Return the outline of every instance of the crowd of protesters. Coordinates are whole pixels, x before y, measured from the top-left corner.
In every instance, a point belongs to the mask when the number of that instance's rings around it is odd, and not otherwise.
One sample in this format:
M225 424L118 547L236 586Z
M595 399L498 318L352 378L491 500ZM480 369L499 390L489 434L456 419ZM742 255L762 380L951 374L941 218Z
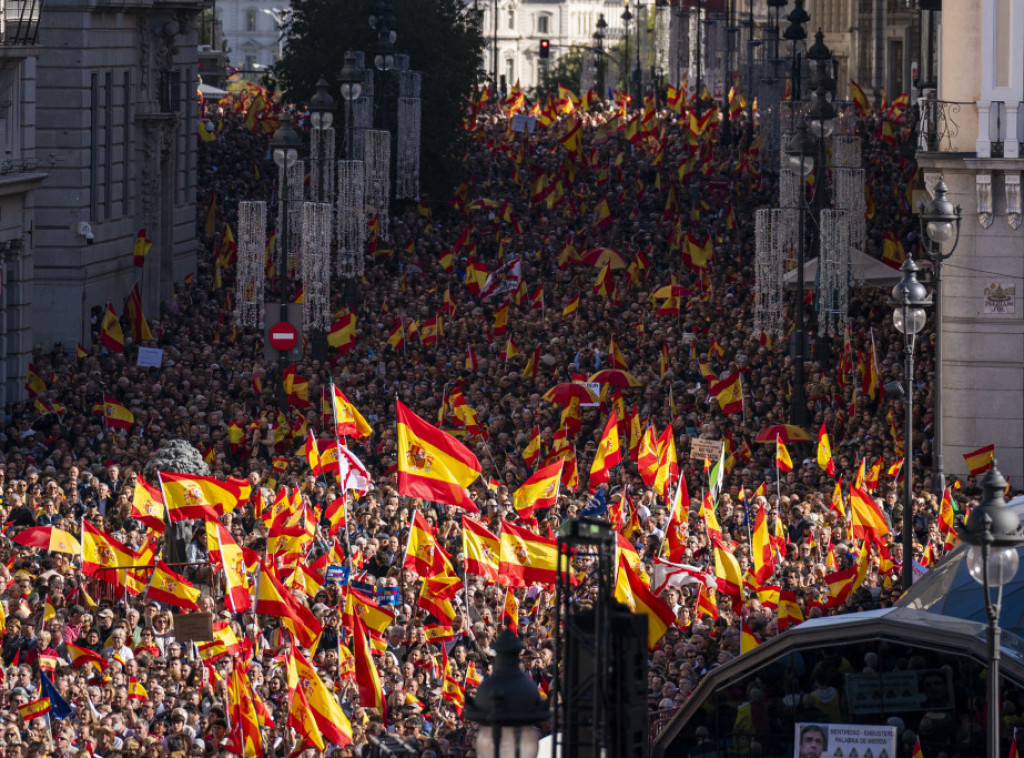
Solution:
M355 582L397 589L384 652L376 658L388 713L367 706L342 662L344 587L330 580L305 601L326 628L318 649L307 652L352 721L353 741L332 754L351 757L388 735L413 743L422 757L471 752L473 730L443 693L437 653L444 647L451 677L463 683L470 665L485 675L490 643L508 624L505 589L467 572L450 638L432 644L416 599L419 576L402 565L412 512L422 511L462 574L461 511L397 492L395 398L434 424L456 388L475 411L481 429L455 429L482 463L482 476L470 489L482 521L495 530L516 516L511 494L532 473L522 454L538 427L546 450L559 429L562 407L540 397L553 386L608 366L612 337L641 386L623 390L623 407L660 431L670 424L692 500L683 563L706 569L711 547L698 508L708 481L703 459L688 458L692 439L727 439L737 451L716 512L743 565L749 565L749 524L762 506L786 537L772 583L793 592L806 617L891 605L898 598L902 509L890 467L900 456L890 428L901 429L901 404L864 391L860 374L844 375L840 353L876 357L881 383L901 377L900 352L883 289L851 291L849 334L813 339L807 389L810 434L827 425L838 475L851 483L861 461L884 460L875 496L891 524L889 565L874 564L859 591L830 608L826 575L856 564L859 541L849 539L849 514L830 506L836 481L819 467L812 444L792 444L793 472L778 474L775 445L753 442L759 430L789 421L794 368L785 343L754 332L754 210L776 204L778 187L760 167L772 162L744 114L735 114L728 135L711 125L693 149L685 118L662 107L652 139L629 142L623 130L597 141L598 127L619 112L610 101L526 135L511 131L505 104L492 102L469 109L464 144L464 185L447 197L396 207L389 234L372 241L364 275L353 289L340 287L333 308L353 308L358 322L352 348L315 358L309 346L294 372L308 382L309 409L293 404L281 412L275 362L263 359L262 333L233 324L230 270L215 274L213 262L227 224L237 236L237 203L271 196L274 174L265 132L246 129L241 114L209 108L217 139L200 143L198 214L202 250L194 281L179 283L150 326L164 361L159 369L135 366L134 349L112 354L97 342L80 358L67 345L38 350L33 365L48 387L41 398L62 412L42 414L30 401L9 409L1 441L3 490L4 678L0 700L0 756L230 756L229 698L223 676L229 660L203 666L192 643L175 638L172 609L80 573L78 556L19 547L9 541L27 526L54 526L79 536L83 517L135 549L144 545L148 529L132 515L133 490L154 452L171 439L186 439L204 456L214 477L250 478L272 503L277 487L296 487L317 516L341 494L337 482L313 475L300 451L306 430L328 436L318 403L331 378L373 427L371 436L349 442L374 479L372 491L348 504L346 534L331 539L326 520L319 523L307 564L339 544ZM709 670L739 654L738 618L723 595L717 621L696 613L696 584L662 592L677 619L651 653L650 709L677 709ZM274 620L226 611L218 582L191 568L186 573L205 591L199 607L224 619L262 654L244 662L255 691L269 713L263 733L265 754L283 756L302 747L288 723L288 684L277 656L286 642ZM859 118L866 175L874 201L866 252L880 258L884 234L892 232L912 251L917 239L904 197L916 171L899 150L909 131L897 125L895 143L874 139L879 116ZM926 562L942 555L930 446L934 386L930 331L925 327L914 382L917 415L905 465L914 467L915 557ZM649 572L666 536L667 504L627 460L601 489L601 512L626 499L626 531ZM536 515L543 535L592 505L587 475L611 403L585 407L575 439L579 489L563 487L556 507ZM517 589L524 666L541 688L554 673L551 589ZM518 256L527 293L543 288L543 304L512 292L480 300L461 281L469 255L492 271ZM649 265L632 273L615 271L608 293L594 293L598 269L576 259L599 246L612 248L630 262L640 252ZM262 553L267 537L255 497L223 520L240 544ZM75 709L67 718L21 718L18 708L39 698L41 675L48 668L56 689ZM743 412L724 415L708 392L704 366L720 377L743 373ZM704 272L686 264L674 228L713 239L714 256ZM741 610L751 631L762 640L778 633L776 610L751 598ZM113 430L93 408L104 394L114 398L135 416L130 430ZM454 306L436 343L425 345L407 329L441 313L447 292ZM659 315L650 293L674 281L687 288L678 314ZM97 652L110 662L105 672L71 665L68 642ZM560 140L569 118L582 119L582 145L574 157ZM512 300L508 334L495 336L494 311ZM213 238L201 233L212 192L218 214ZM539 176L544 184L562 183L557 199L534 197ZM696 151L704 165L681 178L676 169ZM524 376L525 363L539 346L535 375ZM205 560L201 538L191 547L190 560ZM389 340L398 324L406 340L397 350ZM960 502L978 493L965 475ZM447 251L456 259L449 273L439 261ZM611 217L600 219L600 200L607 199ZM520 355L503 358L510 337Z

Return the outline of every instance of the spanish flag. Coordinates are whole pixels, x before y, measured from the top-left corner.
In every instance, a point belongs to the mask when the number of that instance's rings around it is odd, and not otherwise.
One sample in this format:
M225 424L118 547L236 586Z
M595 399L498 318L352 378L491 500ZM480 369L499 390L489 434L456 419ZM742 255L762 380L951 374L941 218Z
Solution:
M372 658L372 653L369 643L369 636L363 623L358 615L354 615L354 628L352 638L353 653L355 660L355 680L359 691L362 707L376 708L381 714L387 724L387 707L380 677Z
M128 699L144 702L149 698L148 692L142 684L133 676L129 678L128 687Z
M652 651L668 629L675 621L675 615L671 608L651 591L649 587L636 573L625 556L620 553L619 557L614 595L616 599L628 606L633 613L646 615L648 620L648 649Z
M145 583L136 578L134 571L122 569L135 567L138 555L118 540L96 527L90 522L84 519L82 531L82 572L88 576L95 576L104 581L125 589L132 595L138 595L145 587Z
M781 590L779 594L778 609L778 630L782 631L790 626L794 626L804 621L804 615L802 610L798 603L794 592L787 590Z
M352 313L349 313L332 323L327 338L328 344L338 350L339 353L343 355L347 353L354 347L355 341L356 315Z
M514 493L514 506L520 518L530 518L535 510L541 510L553 507L557 500L564 459L560 459L539 469L522 484Z
M339 436L349 436L355 438L361 438L369 436L373 430L359 412L338 387L332 384L333 400L332 409L335 426L335 433Z
M233 612L243 612L251 606L250 587L246 572L246 562L242 549L235 541L225 526L218 520L206 520L205 525L208 551L211 562L222 566L225 576L225 606Z
M767 524L766 512L767 508L762 507L758 509L752 537L752 554L754 570L754 576L758 583L763 585L774 573L774 561L769 531Z
M378 634L384 634L389 626L394 623L395 615L381 606L372 599L350 586L347 595L345 609L343 616L343 622L346 628L354 632L354 620L357 615L369 630Z
M498 559L500 551L500 539L482 524L463 513L462 517L464 568L466 572L475 574L493 582L499 582Z
M754 649L762 643L754 635L750 630L746 622L741 619L741 654L746 653Z
M510 586L527 586L534 583L552 584L556 581L557 561L557 544L555 540L541 537L525 528L504 521L502 528L500 544L499 573Z
M100 339L110 352L115 353L123 353L125 348L124 337L122 329L112 303L108 302L101 324L100 333Z
M718 590L733 597L735 606L741 603L743 579L743 575L737 560L733 554L720 539L713 538L715 571L717 582Z
M990 444L975 451L964 454L963 456L967 464L971 475L976 476L987 471L992 468L994 459L994 444Z
M66 648L73 668L81 668L87 665L93 665L99 673L106 670L108 665L106 659L96 652L72 643L66 643Z
M854 80L850 78L851 91L856 110L859 114L864 115L870 114L872 110L871 104L859 84Z
M831 452L830 444L825 423L823 422L819 431L817 449L817 461L822 470L826 472L829 476L835 476L836 472Z
M118 402L111 396L103 394L103 412L105 425L109 427L126 430L131 428L134 423L134 416L128 408Z
M30 398L35 397L46 391L47 387L44 381L37 371L33 363L30 362L28 368L24 386L28 393Z
M321 731L318 726L303 690L302 686L297 686L292 694L287 722L290 727L303 738L302 746L311 745L319 751L323 751L326 745Z
M743 412L743 398L741 374L737 371L727 378L716 382L711 385L709 390L715 397L723 415Z
M47 715L51 709L51 702L49 697L43 697L20 706L18 708L19 713L24 721L27 722Z
M541 439L539 425L535 425L535 428L531 437L522 454L524 460L528 467L532 467L539 459L541 450Z
M473 453L449 434L425 422L397 400L398 447L398 488L400 494L411 497L419 497L458 506L473 512L479 512L465 489L480 475L481 464Z
M592 494L601 483L609 482L611 469L620 463L622 458L620 442L618 432L618 420L617 415L613 409L608 418L591 467L589 481L589 490Z
M562 314L563 318L576 313L580 304L580 296L578 293L564 308Z
M178 522L195 518L217 519L223 514L231 512L238 504L241 495L238 486L212 477L168 472L159 472L166 505L171 522Z
M852 527L853 537L872 542L882 548L884 544L884 539L889 533L889 528L884 516L875 502L870 495L855 486L850 486L849 498L852 515ZM863 549L868 549L866 544Z
M165 508L162 493L160 489L151 485L140 476L134 489L131 517L157 532L162 534L165 530Z
M255 613L279 617L300 644L311 650L315 649L323 629L322 624L306 605L294 597L268 569L261 561L257 586Z
M707 585L703 581L699 585L699 590L695 613L699 617L702 613L714 620L718 619L719 615L715 593L708 589Z
M228 678L228 699L232 730L229 750L243 756L257 756L262 754L261 737L258 717L254 703L255 697L250 680L241 666L233 666Z
M780 472L788 472L793 470L792 460L784 444L778 435L776 439L777 448L776 453L776 466Z
M152 247L152 243L147 237L146 229L142 228L138 232L134 242L133 251L133 266L142 268L148 253Z
M148 599L157 601L178 608L194 611L198 611L198 600L201 593L187 579L171 569L164 561L158 560L152 575L151 581L146 593Z
M403 563L403 567L413 570L422 577L455 573L451 563L450 557L439 544L431 528L420 511L414 513L407 543L406 553Z

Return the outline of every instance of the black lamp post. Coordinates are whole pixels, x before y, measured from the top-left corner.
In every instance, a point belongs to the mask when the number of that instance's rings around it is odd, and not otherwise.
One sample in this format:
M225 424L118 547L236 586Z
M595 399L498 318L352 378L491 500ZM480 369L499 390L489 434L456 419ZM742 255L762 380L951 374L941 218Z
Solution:
M605 99L605 78L604 74L605 68L603 45L605 37L605 30L608 26L602 12L596 24L597 28L593 35L596 43L598 54L598 81L598 92L601 99Z
M346 145L345 156L346 160L353 160L352 149L352 136L353 132L352 115L352 103L362 95L363 75L356 63L356 54L349 50L345 55L345 62L343 67L337 75L337 80L340 86L340 93L346 104L345 124L346 130Z
M633 82L633 89L639 106L643 98L642 79L642 71L640 55L641 42L640 35L640 18L641 4L642 0L635 0L638 8L635 36L635 65L632 76Z
M394 44L397 38L398 22L392 11L390 4L379 2L374 5L369 18L369 25L377 34L377 41L373 61L375 69L379 72L380 94L382 117L382 128L388 131L387 73L395 68Z
M1000 758L1000 641L1001 633L999 618L1003 586L1011 581L1017 573L1019 562L1017 547L1024 541L1019 516L1006 504L1003 493L1007 483L993 461L993 466L980 481L983 492L981 504L973 509L959 533L961 540L969 544L966 560L970 574L984 588L988 633L989 659L987 715L988 721L987 758ZM994 586L997 592L993 602L991 590Z
M329 83L322 75L316 85L316 92L310 100L309 104L310 116L310 124L314 130L330 129L333 125L335 106L335 101L328 92ZM330 197L329 189L324 185L327 177L326 163L334 157L321 153L317 166L313 166L312 170L320 173L320 180L318 184L322 192L329 193L324 197L314 198L318 202L327 202Z
M791 423L803 427L807 424L805 377L806 339L804 292L805 285L804 268L806 256L806 235L804 178L814 170L818 152L818 140L809 130L807 123L801 118L794 133L790 135L786 148L791 164L799 173L800 178L798 226L796 311L793 338L795 342L790 351L794 358L794 379L791 397ZM817 186L817 175L814 182Z
M287 322L290 293L288 270L288 258L291 252L289 232L289 213L290 209L288 179L289 168L298 160L298 149L301 144L301 139L291 126L290 115L282 121L272 138L273 158L279 170L279 185L281 208L281 227L278 231L278 242L279 256L277 262L277 274L279 283L280 303L280 322ZM282 409L286 409L287 399L283 383L283 372L287 365L287 356L285 351L279 351L278 360L280 377L277 386L277 400Z
M941 291L942 264L952 256L958 243L962 218L961 206L954 207L947 197L947 188L941 177L935 188L935 196L927 205L921 204L919 212L922 242L925 254L933 264L933 278L935 309L935 389L934 410L933 491L941 497L945 482L943 451L942 380L943 375L942 354L942 339L943 321ZM952 242L947 253L942 248Z
M915 338L925 324L925 309L931 305L931 296L926 287L917 280L918 265L908 256L902 267L903 277L892 289L890 304L894 306L893 321L896 328L904 336L904 353L905 357L903 390L905 407L904 444L904 477L902 537L903 553L902 576L903 590L907 591L913 583L913 417L914 354Z
M520 667L519 656L524 647L516 635L507 628L491 646L497 655L491 673L479 685L475 698L468 698L464 713L466 718L480 725L476 741L476 753L479 758L535 758L538 750L539 732L536 726L549 717L549 708L542 703L536 684Z
M629 0L627 0L625 9L620 17L624 23L625 27L625 34L624 49L622 59L622 72L627 98L630 94L630 77L628 72L629 60L629 25L633 18L629 8Z
M792 99L798 102L801 98L801 44L806 40L807 36L805 25L810 19L809 15L804 8L804 0L795 0L795 7L786 18L790 23L783 34L783 38L788 42L791 56L791 65Z

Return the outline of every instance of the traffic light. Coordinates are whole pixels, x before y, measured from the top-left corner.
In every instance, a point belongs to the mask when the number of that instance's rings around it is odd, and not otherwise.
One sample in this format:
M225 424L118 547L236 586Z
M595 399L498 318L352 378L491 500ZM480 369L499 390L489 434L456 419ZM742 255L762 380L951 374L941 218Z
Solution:
M548 39L541 39L540 42L540 48L539 57L542 59L549 59L550 55L550 44Z

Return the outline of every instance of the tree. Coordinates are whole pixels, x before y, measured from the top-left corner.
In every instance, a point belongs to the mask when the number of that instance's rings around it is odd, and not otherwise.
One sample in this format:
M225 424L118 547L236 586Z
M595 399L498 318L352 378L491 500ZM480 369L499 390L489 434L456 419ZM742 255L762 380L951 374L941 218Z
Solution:
M579 89L584 58L584 48L573 46L565 54L558 57L553 66L548 67L543 71L536 89L536 97L538 101L548 93L557 95L559 83L565 86L575 93Z
M391 11L398 23L394 52L409 55L410 68L421 73L421 183L423 191L445 199L453 189L459 143L466 135L459 127L464 103L480 79L483 42L476 17L462 0L391 0ZM331 82L331 94L338 104L336 123L339 130L344 129L345 110L335 80L347 50L363 50L367 64L372 66L373 52L377 46L376 33L369 25L370 6L361 0L293 0L283 58L273 69L288 103L308 102L321 75ZM393 73L378 76L377 108L384 107L381 89L387 93L388 123L395 124L397 82ZM382 88L382 77L390 78Z

